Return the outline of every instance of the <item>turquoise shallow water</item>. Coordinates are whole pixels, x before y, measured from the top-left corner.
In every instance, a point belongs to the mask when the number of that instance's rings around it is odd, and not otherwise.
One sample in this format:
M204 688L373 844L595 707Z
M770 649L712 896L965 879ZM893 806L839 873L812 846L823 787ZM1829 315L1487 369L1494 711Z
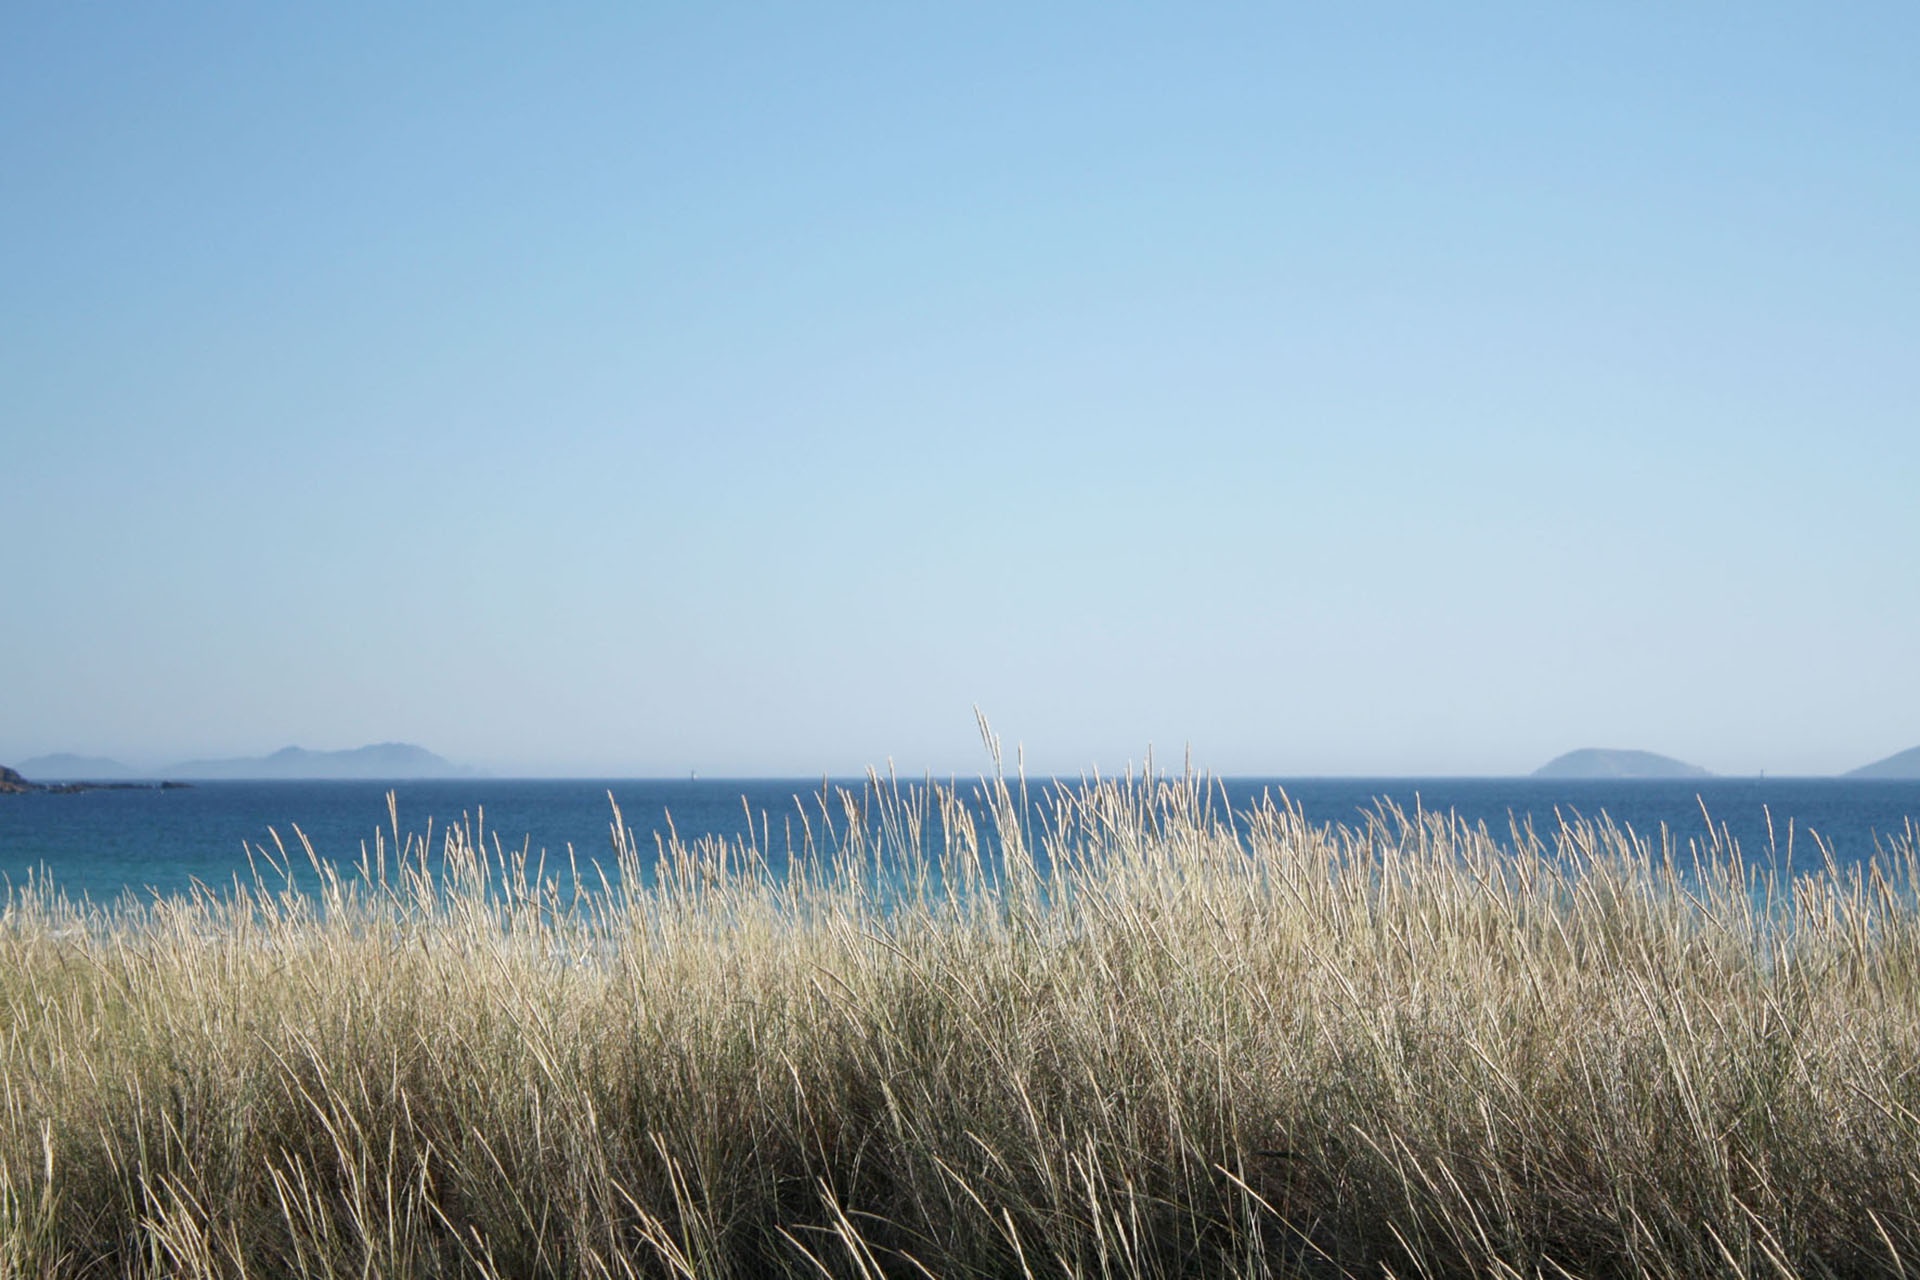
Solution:
M248 845L270 844L272 830L294 849L296 825L326 860L350 864L388 823L386 793L396 791L403 832L483 817L485 829L511 851L524 847L564 867L570 846L582 865L612 862L610 792L644 849L671 819L681 837L742 835L751 813L777 860L804 811L818 824L820 780L514 780L444 781L209 782L179 791L140 790L0 796L0 875L15 886L43 871L70 894L100 900L185 891L195 880L218 888L248 874ZM1781 856L1793 831L1794 870L1815 870L1821 859L1810 833L1827 843L1845 866L1920 823L1920 783L1826 779L1732 779L1637 781L1434 779L1226 779L1219 784L1236 807L1252 804L1263 791L1284 791L1313 822L1359 823L1378 801L1458 815L1504 834L1515 819L1551 832L1559 814L1609 817L1657 840L1662 826L1679 842L1706 839L1708 818L1725 826L1751 860L1769 857L1768 818ZM833 784L861 790L857 778Z

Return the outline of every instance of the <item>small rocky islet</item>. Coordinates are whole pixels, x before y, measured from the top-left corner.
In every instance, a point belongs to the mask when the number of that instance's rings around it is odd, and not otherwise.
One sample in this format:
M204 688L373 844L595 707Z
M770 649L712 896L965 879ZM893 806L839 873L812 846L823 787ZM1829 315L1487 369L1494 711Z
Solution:
M12 767L0 766L0 794L68 794L101 790L169 790L186 788L192 784L170 781L148 783L140 782L85 782L37 783L28 780Z

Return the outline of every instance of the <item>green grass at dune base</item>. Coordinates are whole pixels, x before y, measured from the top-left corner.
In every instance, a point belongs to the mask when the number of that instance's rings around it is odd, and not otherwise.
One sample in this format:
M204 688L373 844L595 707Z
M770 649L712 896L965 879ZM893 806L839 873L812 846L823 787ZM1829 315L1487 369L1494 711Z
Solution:
M592 892L564 892L456 825L431 842L401 836L307 895L267 888L83 912L40 885L14 891L0 919L0 1276L995 1277L1920 1275L1920 877L1911 840L1861 872L1773 882L1718 846L1696 865L1603 824L1496 837L1440 817L1391 814L1355 829L1313 827L1277 798L1234 816L1202 780L1091 782L1030 810L1017 787L989 780L972 806L948 789L876 784L844 801L778 876L752 844L668 845L652 877L623 832L623 877Z

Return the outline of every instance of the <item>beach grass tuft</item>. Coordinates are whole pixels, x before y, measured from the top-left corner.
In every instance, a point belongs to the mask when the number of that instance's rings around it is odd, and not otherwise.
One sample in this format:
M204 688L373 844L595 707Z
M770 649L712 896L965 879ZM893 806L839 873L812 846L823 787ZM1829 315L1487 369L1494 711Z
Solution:
M1147 776L1039 792L997 775L968 790L882 779L825 793L779 857L754 838L641 848L615 810L613 870L552 875L460 822L422 838L392 822L355 865L336 870L296 839L264 849L253 881L181 898L90 907L36 882L13 889L0 916L0 1277L1219 1277L1920 1276L1920 862L1911 834L1863 869L1786 876L1728 844L1676 849L1597 820L1498 832L1391 807L1346 828L1312 825L1279 794L1236 813L1204 778Z

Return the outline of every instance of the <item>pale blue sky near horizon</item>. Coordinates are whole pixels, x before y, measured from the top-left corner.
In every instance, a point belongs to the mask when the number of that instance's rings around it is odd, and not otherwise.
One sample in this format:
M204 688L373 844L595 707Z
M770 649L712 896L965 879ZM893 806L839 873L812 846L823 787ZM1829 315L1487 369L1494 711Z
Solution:
M1726 773L1835 773L1920 743L1920 417L1920 10L1908 5L1548 5L394 6L7 6L0 24L0 763L65 750L147 763L403 739L499 774L814 775L879 765L968 774L983 765L973 707L1040 771L1115 770L1154 751L1237 775L1519 773L1581 745L1650 748Z

